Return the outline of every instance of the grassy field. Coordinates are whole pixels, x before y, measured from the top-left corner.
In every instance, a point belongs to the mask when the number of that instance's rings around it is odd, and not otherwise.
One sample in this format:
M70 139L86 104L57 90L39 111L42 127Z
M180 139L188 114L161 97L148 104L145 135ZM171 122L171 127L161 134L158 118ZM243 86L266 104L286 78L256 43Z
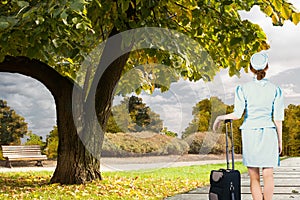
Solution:
M48 184L52 174L51 172L0 173L0 200L11 199L82 199L98 199L109 200L122 199L126 200L139 199L162 199L168 196L172 196L179 193L183 193L196 188L204 186L209 184L209 175L211 169L215 169L224 168L224 164L217 164L213 165L191 166L185 167L167 168L148 171L112 172L107 172L103 173L104 180L100 181L95 181L90 183L79 185L72 185ZM236 162L236 168L242 172L240 173L246 172L246 168L239 162Z

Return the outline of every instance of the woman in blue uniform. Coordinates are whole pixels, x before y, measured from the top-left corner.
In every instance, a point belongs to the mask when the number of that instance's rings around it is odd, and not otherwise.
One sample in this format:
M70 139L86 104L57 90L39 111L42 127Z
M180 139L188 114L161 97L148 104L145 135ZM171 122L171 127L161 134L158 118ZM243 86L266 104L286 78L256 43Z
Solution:
M282 150L282 122L284 119L284 106L283 97L281 89L264 78L268 67L268 57L266 53L258 52L251 56L250 63L250 69L255 75L252 81L237 87L235 93L234 112L226 115L218 116L215 121L213 127L214 132L219 127L222 120L229 119L240 119L244 112L245 112L243 125L240 127L242 134L243 160L243 164L248 167L248 172L250 176L250 187L253 199L254 200L272 200L274 188L273 168L279 165L279 155ZM264 186L264 190L262 195L262 189L260 185L260 168L262 168Z

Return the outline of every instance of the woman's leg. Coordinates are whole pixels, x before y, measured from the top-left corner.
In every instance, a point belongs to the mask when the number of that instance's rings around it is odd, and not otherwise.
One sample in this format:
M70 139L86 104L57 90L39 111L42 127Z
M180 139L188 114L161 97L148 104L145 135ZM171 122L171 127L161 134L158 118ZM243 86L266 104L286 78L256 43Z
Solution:
M272 200L274 189L274 181L273 172L273 168L263 168L263 172L264 188L264 193L263 191L264 200Z
M248 167L248 172L250 176L250 188L252 195L253 200L262 200L263 196L262 195L262 190L260 184L260 177L259 168L253 167Z

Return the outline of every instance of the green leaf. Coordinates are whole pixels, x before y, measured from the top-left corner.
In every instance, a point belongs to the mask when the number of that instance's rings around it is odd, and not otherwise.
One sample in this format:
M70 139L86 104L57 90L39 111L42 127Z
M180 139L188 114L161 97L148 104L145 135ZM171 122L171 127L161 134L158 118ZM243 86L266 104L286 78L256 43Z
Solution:
M273 10L271 6L269 4L264 10L265 13L269 16L271 16L273 12Z
M78 21L78 18L77 17L73 17L75 18L72 18L72 21L75 25Z
M67 11L63 11L60 16L62 19L67 19L68 15L66 12Z
M140 4L141 0L136 0L136 5Z
M261 31L257 33L257 37L260 39L266 39L266 34L262 31Z
M17 1L17 4L18 6L23 8L24 7L30 6L29 5L29 3L25 1Z
M279 11L280 9L281 11L282 5L282 0L273 0L272 3L274 5L275 9Z
M0 29L1 31L9 27L10 25L8 22L4 21L0 21Z
M73 10L81 13L84 9L84 7L85 1L83 0L75 0L70 4L70 8Z
M36 24L38 25L44 22L45 20L42 16L38 16L36 20L35 21Z
M122 8L122 12L126 12L128 10L130 2L130 0L122 0L121 4Z
M52 42L55 48L58 48L59 46L57 42L57 39L53 39Z
M236 38L232 38L230 41L230 46L233 46L241 42L242 40L242 38L238 37L234 37Z
M78 29L83 28L83 24L81 23L77 23L76 25L76 29Z

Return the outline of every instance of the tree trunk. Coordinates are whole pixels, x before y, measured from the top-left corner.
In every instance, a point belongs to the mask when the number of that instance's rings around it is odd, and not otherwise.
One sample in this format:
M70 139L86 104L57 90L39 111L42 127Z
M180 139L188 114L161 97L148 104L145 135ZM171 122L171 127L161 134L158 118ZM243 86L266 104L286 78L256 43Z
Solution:
M0 65L0 72L19 73L28 76L38 80L46 86L52 94L55 100L57 116L57 122L59 137L58 156L56 169L50 183L73 184L78 184L97 179L101 179L100 168L100 160L93 157L91 153L86 149L77 133L77 130L74 123L72 111L72 95L74 83L69 79L59 74L59 73L49 66L36 60L32 60L25 57L13 57L7 56L5 60ZM80 96L82 90L76 86L75 91Z
M51 183L72 184L79 184L91 181L97 179L101 179L100 166L100 159L95 158L90 152L88 148L83 143L82 138L79 138L78 127L74 125L74 115L72 107L75 104L82 105L81 98L82 89L76 87L74 92L72 85L67 84L60 89L64 91L58 99L56 103L57 107L57 118L58 116L57 124L60 128L59 132L59 136L58 157L56 169L51 179ZM77 98L72 98L72 92L77 93ZM88 132L91 130L80 126L84 131ZM93 126L94 126L99 122L95 121L91 121Z
M106 44L99 65L97 72L96 70L96 75L101 77L98 83L94 82L93 84L96 84L96 88L95 97L94 96L96 102L95 107L96 112L98 120L104 132L106 129L106 124L109 116L111 112L111 107L114 95L114 91L117 84L120 79L125 65L129 57L131 47L128 47L122 50L122 45L123 39L120 34L116 37L112 37L119 33L114 27L109 37L109 38L113 38L106 41ZM104 66L105 67L107 60L113 60L104 71L101 76L100 72ZM113 58L117 57L114 55L120 55L115 59Z

